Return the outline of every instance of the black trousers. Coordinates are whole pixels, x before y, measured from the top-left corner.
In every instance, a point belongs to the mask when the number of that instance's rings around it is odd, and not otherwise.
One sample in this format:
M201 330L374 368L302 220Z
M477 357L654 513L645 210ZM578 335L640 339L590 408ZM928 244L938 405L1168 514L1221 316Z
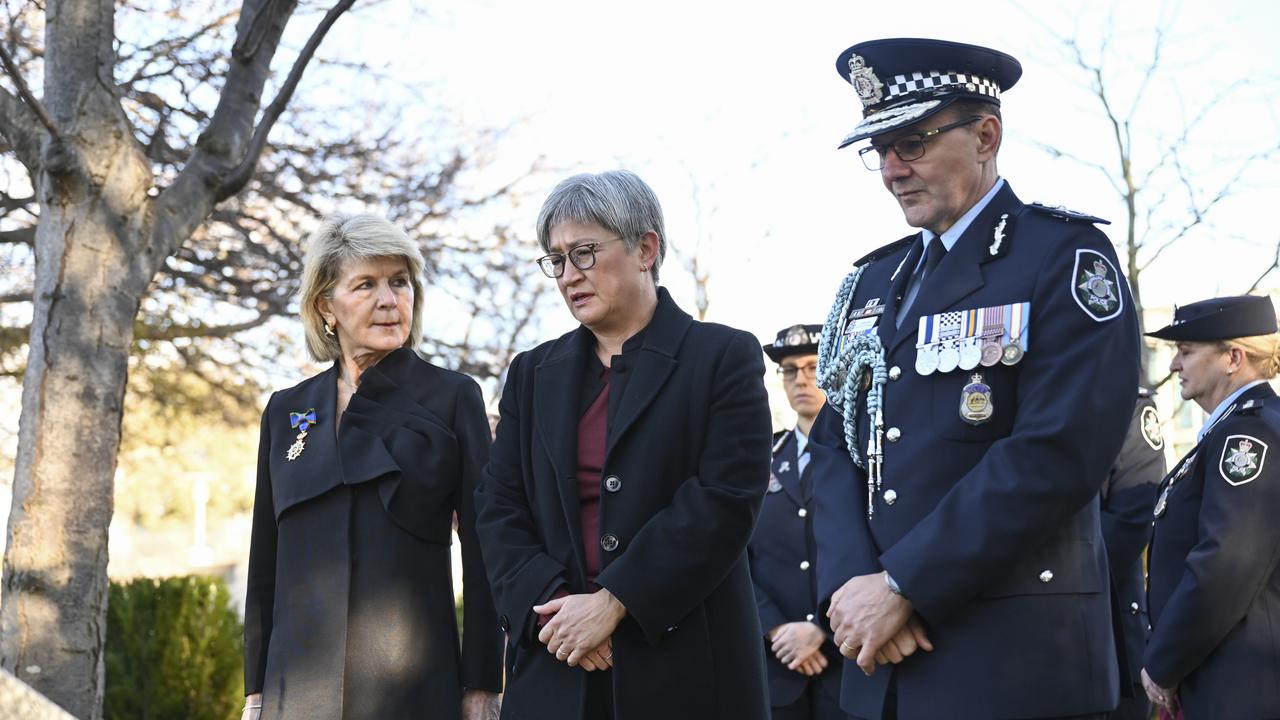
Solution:
M785 706L775 706L771 708L771 720L850 720L850 717L841 711L838 704L838 697L833 697L824 690L822 683L811 681L807 685L805 690L795 702Z
M891 678L885 702L883 720L898 720L897 709L897 697L896 677ZM1060 716L1048 718L1031 718L1026 720L1108 720L1109 713L1092 713L1082 715Z
M614 705L612 689L612 670L607 670L587 672L588 677L585 705L584 720L614 720Z
M1151 705L1140 683L1133 690L1136 694L1132 697L1122 697L1118 708L1108 715L1108 720L1148 720L1151 716Z

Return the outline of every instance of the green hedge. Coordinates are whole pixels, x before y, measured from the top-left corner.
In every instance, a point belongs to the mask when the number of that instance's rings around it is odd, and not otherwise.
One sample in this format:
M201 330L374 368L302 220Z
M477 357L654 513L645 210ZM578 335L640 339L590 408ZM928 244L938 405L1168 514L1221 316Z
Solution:
M162 579L139 579L124 583L112 583L110 588L106 651L106 681L104 711L106 720L229 720L238 717L244 702L242 667L242 625L231 604L227 586L219 579L193 576Z

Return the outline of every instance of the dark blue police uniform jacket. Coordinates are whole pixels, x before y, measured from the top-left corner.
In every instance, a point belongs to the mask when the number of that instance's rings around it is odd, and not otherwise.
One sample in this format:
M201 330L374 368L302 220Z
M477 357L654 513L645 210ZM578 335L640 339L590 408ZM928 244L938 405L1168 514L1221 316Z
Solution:
M891 675L896 676L898 718L1025 718L1105 712L1117 705L1119 679L1106 556L1099 521L1098 494L1122 443L1135 400L1138 375L1138 330L1127 283L1119 277L1111 243L1087 218L1022 204L1006 184L970 225L924 284L897 331L892 320L911 271L924 248L919 234L872 255L850 306L859 308L875 297L887 304L877 331L885 347L889 380L883 393L885 435L899 438L884 445L883 491L875 496L874 517L868 518L866 474L854 465L846 451L841 416L827 405L811 434L820 597L826 599L851 577L888 570L922 618L935 648L866 677L854 663L845 663L841 707L854 716L880 719ZM1030 302L1029 347L1019 364L980 367L995 411L984 424L968 425L959 414L961 395L973 372L917 374L914 367L918 319L924 314ZM1081 297L1081 257L1090 264L1104 259L1120 303L1106 320L1088 310ZM869 433L865 405L859 395L858 439L863 444Z
M811 527L813 515L811 489L802 485L794 431L787 430L774 454L772 465L773 481L765 496L755 531L748 546L748 555L762 631L766 632L784 623L809 621L817 623L829 636L821 648L829 663L821 675L810 677L788 668L775 655L768 640L763 641L771 706L786 706L796 701L810 682L821 683L833 699L839 696L840 671L843 659L830 637L830 631L818 606L816 578L816 550ZM812 468L806 465L804 476L806 481L811 480Z
M627 613L612 635L612 688L617 720L766 720L768 712L759 629L746 551L768 480L771 423L759 343L751 334L718 324L695 322L659 287L658 304L633 363L615 363L612 371L629 375L608 431L599 509L602 569L596 581L626 605ZM501 623L508 636L508 669L502 713L503 720L571 720L582 717L587 671L558 662L538 640L532 606L546 601L560 586L576 593L587 592L576 470L580 382L595 338L582 327L514 358L500 404L501 416L490 458L476 491L478 532Z
M1152 529L1151 516L1160 482L1166 470L1158 418L1150 391L1141 388L1121 451L1103 487L1101 495L1101 520L1124 643L1123 651L1128 678L1132 686L1123 711L1112 718L1149 717L1149 703L1140 681L1143 655L1149 631L1149 617L1147 612L1144 557Z
M1178 463L1163 485L1164 507L1158 502L1149 563L1149 595L1153 629L1145 656L1145 667L1153 681L1166 688L1177 684L1186 720L1254 720L1280 717L1280 519L1280 458L1272 456L1280 450L1280 400L1268 384L1246 390L1185 460Z

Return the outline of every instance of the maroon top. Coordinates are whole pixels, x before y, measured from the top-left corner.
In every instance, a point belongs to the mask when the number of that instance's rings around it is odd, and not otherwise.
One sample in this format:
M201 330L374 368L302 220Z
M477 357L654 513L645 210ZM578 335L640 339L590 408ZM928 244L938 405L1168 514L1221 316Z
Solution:
M590 592L599 589L595 582L600 572L600 513L601 477L606 451L610 369L605 367L600 377L604 387L580 419L578 429L576 476L578 492L586 577Z

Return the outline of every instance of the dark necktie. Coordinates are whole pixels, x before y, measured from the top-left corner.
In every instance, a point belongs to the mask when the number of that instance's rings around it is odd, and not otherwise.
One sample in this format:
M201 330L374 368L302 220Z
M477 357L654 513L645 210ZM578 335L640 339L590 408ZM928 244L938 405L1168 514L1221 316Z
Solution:
M895 325L900 326L907 312L916 299L925 282L932 274L947 251L939 236L935 235L926 246L924 262L920 268L909 281L906 295L900 305L895 318Z

